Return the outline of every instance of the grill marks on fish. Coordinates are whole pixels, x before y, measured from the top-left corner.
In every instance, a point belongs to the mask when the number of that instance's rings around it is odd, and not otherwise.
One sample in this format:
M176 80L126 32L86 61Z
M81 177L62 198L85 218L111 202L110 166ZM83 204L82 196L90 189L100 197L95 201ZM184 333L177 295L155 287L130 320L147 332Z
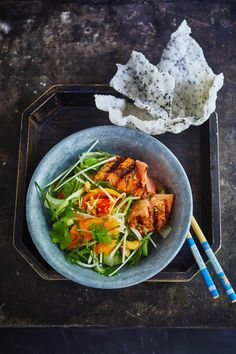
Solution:
M127 220L130 226L135 227L140 226L140 225L145 227L148 231L152 231L154 230L153 225L153 210L148 199L142 199L140 200L139 200L134 203L128 216L128 220Z
M128 216L128 223L134 227L143 226L149 231L155 231L159 232L163 226L167 224L168 220L172 207L174 199L174 194L154 194L149 197L149 199L143 199L135 202L131 208L130 212Z
M111 161L102 166L101 169L92 177L96 181L102 180L109 182L112 186L117 188L119 191L129 193L135 196L138 196L142 198L134 203L128 215L128 222L130 226L137 227L143 226L146 230L159 232L164 225L166 225L171 211L174 199L174 194L156 194L156 187L154 181L147 175L148 165L144 162L128 157L117 156L115 161Z
M147 191L146 187L142 185L141 179L138 172L136 164L136 160L130 157L125 157L117 156L117 159L104 165L96 174L93 178L95 181L102 180L109 182L113 186L120 190L122 192L130 193L136 196L145 197L147 196Z
M126 158L124 157L120 157L116 159L115 163L113 163L113 164L110 168L108 172L112 172L116 171L116 170L119 166Z
M135 163L133 163L127 167L122 171L118 174L120 178L123 178L125 175L129 174L135 170Z

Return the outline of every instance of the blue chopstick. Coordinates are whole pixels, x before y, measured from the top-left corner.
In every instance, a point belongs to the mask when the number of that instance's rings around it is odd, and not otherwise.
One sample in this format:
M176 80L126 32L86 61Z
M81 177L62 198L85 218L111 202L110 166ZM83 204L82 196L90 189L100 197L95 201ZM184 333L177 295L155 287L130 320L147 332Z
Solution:
M199 267L202 277L203 278L208 289L214 300L215 299L219 297L219 293L207 269L205 264L197 247L194 240L189 232L187 235L187 241L189 245L195 259Z
M202 231L195 218L193 216L192 221L192 227L201 244L211 263L215 271L219 278L221 283L225 290L225 291L229 298L232 303L236 303L236 295L234 290L224 272L220 264L211 248L204 235Z

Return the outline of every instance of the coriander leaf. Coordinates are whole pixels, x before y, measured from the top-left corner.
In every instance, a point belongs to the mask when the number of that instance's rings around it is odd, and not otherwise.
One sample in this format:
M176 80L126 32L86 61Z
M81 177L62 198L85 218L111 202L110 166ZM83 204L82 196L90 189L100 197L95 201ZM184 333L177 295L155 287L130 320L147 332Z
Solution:
M70 224L71 225L75 222L73 221L74 215L74 213L70 206L66 208L63 212L60 219L58 220L62 223L64 223L68 226ZM67 223L69 222L69 224Z
M108 232L109 231L105 228L103 224L97 224L99 225L93 224L92 224L90 228L90 230L92 234L94 240L100 243L111 243L112 239Z
M61 249L63 249L67 248L71 241L71 239L70 235L68 231L68 227L63 223L59 221L55 223L54 223L52 227L52 231L50 233L52 240L54 243L58 243Z

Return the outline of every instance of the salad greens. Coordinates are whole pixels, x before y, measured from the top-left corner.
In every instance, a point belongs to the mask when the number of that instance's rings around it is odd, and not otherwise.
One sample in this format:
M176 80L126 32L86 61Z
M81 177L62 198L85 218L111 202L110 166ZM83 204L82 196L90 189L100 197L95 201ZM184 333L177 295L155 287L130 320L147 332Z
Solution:
M116 159L116 156L102 151L92 151L98 142L97 140L86 152L81 154L75 164L68 168L42 188L35 180L35 184L38 189L46 208L49 209L51 217L51 228L50 235L52 242L56 243L63 251L68 262L88 268L92 269L100 274L107 276L113 276L128 263L132 266L136 265L142 257L147 257L149 253L149 240L155 248L157 246L151 238L151 233L146 232L142 227L142 232L137 228L130 227L126 220L131 207L136 200L140 199L140 197L135 197L127 193L122 193L114 187L109 182L102 180L94 181L93 176L103 165ZM165 235L169 232L166 227Z

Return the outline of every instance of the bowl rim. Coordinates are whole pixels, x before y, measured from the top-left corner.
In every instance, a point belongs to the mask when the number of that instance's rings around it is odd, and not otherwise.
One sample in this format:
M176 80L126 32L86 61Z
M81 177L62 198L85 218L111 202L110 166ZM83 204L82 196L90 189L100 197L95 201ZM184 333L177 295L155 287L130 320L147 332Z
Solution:
M143 132L125 127L110 125L103 125L82 129L64 138L57 143L46 153L37 166L31 178L27 191L25 208L26 210L26 219L30 235L38 251L48 264L59 273L63 275L64 277L77 283L88 287L106 289L117 289L135 285L141 283L157 274L165 268L175 257L183 246L187 233L190 227L191 221L193 204L191 187L186 173L181 163L172 151L164 144L157 139ZM98 129L105 129L127 130L149 139L160 145L161 149L168 153L177 165L184 179L187 194L189 195L188 206L189 210L188 215L188 222L186 222L182 237L179 242L178 246L167 261L163 265L157 272L155 271L149 273L151 274L137 281L132 281L126 282L117 286L111 282L111 286L100 284L101 283L92 285L86 281L76 278L78 277L68 273L63 266L60 267L53 259L50 253L46 252L39 239L36 235L38 232L35 233L30 216L30 211L29 204L31 197L31 192L32 188L35 188L34 182L38 173L48 157L50 155L56 150L62 146L65 142L70 140L71 138L86 132Z

